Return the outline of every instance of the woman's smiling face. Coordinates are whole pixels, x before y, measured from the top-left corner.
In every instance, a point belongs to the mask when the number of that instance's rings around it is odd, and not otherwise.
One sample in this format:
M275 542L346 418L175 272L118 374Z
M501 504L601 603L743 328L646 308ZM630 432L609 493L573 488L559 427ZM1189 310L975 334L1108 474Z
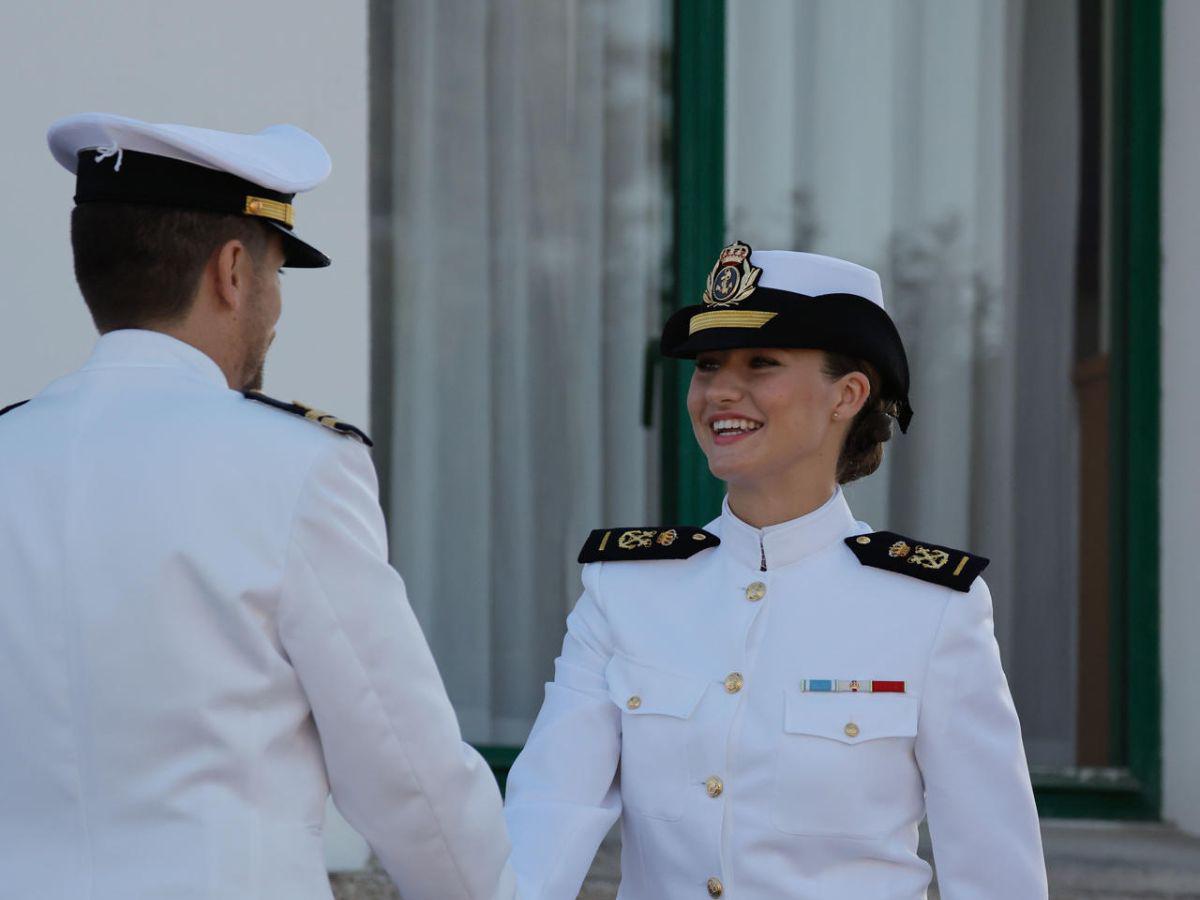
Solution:
M743 348L701 353L697 358L686 402L693 429L714 476L730 484L761 489L777 482L781 488L795 480L827 469L831 476L835 472L845 427L861 403L846 408L845 380L855 375L833 380L825 372L825 353L819 350Z

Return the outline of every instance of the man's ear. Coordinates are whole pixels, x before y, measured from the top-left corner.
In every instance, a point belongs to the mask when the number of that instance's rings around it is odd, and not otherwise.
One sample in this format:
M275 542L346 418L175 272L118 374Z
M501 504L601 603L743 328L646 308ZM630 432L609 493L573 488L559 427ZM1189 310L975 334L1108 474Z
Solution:
M214 292L219 303L234 312L240 312L251 289L253 276L253 260L248 250L242 241L235 239L228 240L215 252L210 264L214 280Z

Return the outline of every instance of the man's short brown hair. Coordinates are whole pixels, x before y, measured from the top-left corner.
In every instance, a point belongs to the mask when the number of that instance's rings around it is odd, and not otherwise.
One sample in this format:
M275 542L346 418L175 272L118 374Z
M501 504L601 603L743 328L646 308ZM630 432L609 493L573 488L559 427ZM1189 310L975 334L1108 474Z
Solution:
M204 267L213 253L228 240L241 239L257 262L266 258L267 230L261 223L236 215L135 204L99 202L77 205L71 215L71 235L76 280L99 332L175 323L188 314Z

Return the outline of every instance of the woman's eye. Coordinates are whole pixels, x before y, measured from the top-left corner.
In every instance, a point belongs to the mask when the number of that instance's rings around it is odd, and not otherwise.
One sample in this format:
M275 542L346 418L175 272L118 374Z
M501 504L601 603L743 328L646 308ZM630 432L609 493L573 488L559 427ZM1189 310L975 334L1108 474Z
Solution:
M702 372L710 372L714 371L718 368L718 364L715 361L707 359L697 359L695 362L695 370Z
M779 365L778 361L772 358L764 356L754 356L751 361L751 366L754 368L764 368L773 367Z

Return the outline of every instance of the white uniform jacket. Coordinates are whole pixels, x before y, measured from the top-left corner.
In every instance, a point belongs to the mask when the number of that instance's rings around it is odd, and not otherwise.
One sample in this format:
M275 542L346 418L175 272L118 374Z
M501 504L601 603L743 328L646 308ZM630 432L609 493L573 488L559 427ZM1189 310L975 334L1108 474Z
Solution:
M1039 829L1017 718L994 641L989 591L981 580L967 593L860 564L843 539L870 530L854 519L840 491L825 506L801 519L759 531L725 511L708 529L721 537L720 546L683 560L593 563L583 567L584 594L568 620L568 633L541 711L509 778L506 814L514 844L513 863L525 898L574 899L600 841L622 815L621 900L685 900L712 896L736 900L909 900L925 897L931 870L917 855L918 824L928 815L943 900L1037 900L1048 896ZM904 681L904 693L826 693L803 689L807 679Z
M388 556L374 469L360 442L231 391L215 362L193 347L161 334L130 330L103 336L87 364L0 419L0 897L34 900L329 900L321 831L329 789L346 817L366 837L408 900L510 898L515 891L499 793L486 764L462 739L433 659Z

